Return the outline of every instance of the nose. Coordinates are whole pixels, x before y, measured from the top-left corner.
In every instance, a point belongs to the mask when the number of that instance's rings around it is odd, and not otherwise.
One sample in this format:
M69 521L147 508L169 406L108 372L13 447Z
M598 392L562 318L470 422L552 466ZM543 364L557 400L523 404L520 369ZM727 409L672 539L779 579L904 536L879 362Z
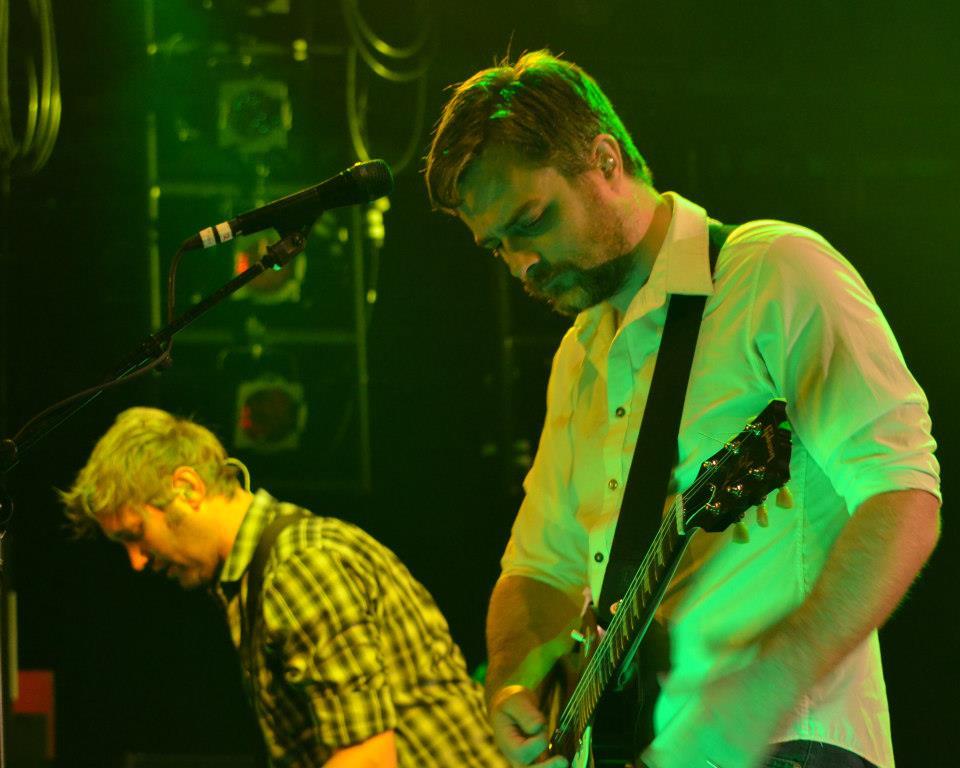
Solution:
M502 258L509 268L512 275L521 280L525 280L531 267L540 262L540 255L534 251L525 249L509 250L505 248L502 251Z
M144 552L139 544L133 543L126 543L125 545L132 568L137 571L142 571L147 565L150 559L148 555Z

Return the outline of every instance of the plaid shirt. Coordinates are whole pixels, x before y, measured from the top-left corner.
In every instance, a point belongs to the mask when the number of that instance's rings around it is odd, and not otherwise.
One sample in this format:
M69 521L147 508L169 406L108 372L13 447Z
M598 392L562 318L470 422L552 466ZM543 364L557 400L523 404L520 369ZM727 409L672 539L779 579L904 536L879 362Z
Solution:
M469 677L461 652L451 638L446 622L428 593L392 552L355 526L334 518L310 517L283 529L267 559L263 581L262 624L253 659L244 662L244 672L273 766L321 767L338 749L354 745L388 730L395 730L399 766L507 766L492 741L479 688ZM247 513L215 590L225 606L233 640L239 651L247 582L245 576L263 529L277 516L301 511L259 490Z

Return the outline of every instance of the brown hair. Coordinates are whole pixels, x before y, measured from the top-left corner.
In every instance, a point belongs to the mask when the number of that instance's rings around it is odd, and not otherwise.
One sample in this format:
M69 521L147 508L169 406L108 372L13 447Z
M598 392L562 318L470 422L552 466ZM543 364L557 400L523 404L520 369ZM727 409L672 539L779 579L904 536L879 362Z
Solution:
M522 55L513 65L506 58L495 67L483 70L455 87L436 126L426 163L425 178L432 206L452 214L461 202L458 187L462 174L487 146L496 144L514 148L524 158L537 164L556 166L564 175L573 176L588 169L591 163L587 157L593 138L607 132L619 142L625 171L649 184L653 182L650 171L609 100L594 80L577 65L541 50Z
M218 439L203 426L156 408L134 407L120 413L111 427L96 444L87 463L78 474L71 490L59 493L72 529L78 536L96 530L98 518L116 513L126 505L150 504L163 510L173 499L171 476L179 466L191 466L204 481L210 494L232 496L239 486L235 468L227 464L227 453Z

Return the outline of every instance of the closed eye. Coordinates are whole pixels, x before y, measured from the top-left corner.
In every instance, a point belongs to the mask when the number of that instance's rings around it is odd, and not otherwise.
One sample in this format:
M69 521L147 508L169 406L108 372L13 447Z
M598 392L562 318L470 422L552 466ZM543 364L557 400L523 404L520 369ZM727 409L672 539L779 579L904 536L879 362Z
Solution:
M514 227L514 231L523 234L536 234L538 228L543 221L543 216L541 215L533 219L519 223Z
M516 223L512 229L515 233L526 235L532 235L540 233L550 221L554 210L552 205L548 205L538 214L528 219L522 220Z
M107 533L107 537L112 540L123 544L139 542L143 540L144 532L143 520L138 517L131 521L125 521L123 525L113 529Z
M542 233L550 224L554 209L552 205L548 205L538 214L530 218L518 220L509 226L508 232L514 235L522 237L531 237ZM489 249L493 257L499 259L503 259L503 243L497 243L494 247L490 247L496 240L492 238L485 240L478 240L478 244Z

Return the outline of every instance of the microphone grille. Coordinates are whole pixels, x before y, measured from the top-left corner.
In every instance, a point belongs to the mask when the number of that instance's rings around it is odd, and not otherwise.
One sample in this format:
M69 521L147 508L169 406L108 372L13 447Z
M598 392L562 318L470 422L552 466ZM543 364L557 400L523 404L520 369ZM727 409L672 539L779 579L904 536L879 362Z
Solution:
M394 183L392 172L388 164L383 159L375 159L364 162L358 162L350 168L350 174L360 189L364 192L367 203L389 194L393 191Z

